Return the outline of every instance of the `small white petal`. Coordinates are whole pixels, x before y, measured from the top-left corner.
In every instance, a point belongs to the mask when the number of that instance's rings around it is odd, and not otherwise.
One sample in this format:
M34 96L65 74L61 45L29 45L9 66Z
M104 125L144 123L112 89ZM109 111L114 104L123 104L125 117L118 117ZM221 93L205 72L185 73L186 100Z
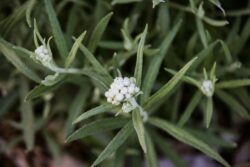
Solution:
M119 93L119 89L115 88L113 89L112 90L114 94L115 94Z
M116 84L113 82L110 86L111 89L115 88Z
M135 86L134 85L130 85L128 88L128 92L132 94L132 92L133 94L135 90Z
M120 102L121 101L124 99L124 95L123 95L120 93L118 93L117 95L116 93L115 100Z
M124 86L123 85L122 83L117 83L115 86L115 88L120 89Z
M116 77L114 80L115 83L122 83L123 82L123 78L121 77Z
M130 81L128 77L125 77L123 80L123 82L125 86L129 86L130 85Z
M109 97L112 97L116 95L116 93L111 89L109 92Z
M128 91L129 90L125 87L121 88L121 91L119 91L123 94L126 94Z

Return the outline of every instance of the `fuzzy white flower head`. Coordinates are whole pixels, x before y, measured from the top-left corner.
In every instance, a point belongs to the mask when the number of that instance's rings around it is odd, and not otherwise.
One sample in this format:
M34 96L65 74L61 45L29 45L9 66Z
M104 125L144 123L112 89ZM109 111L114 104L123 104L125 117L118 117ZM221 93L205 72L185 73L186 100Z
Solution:
M36 59L42 63L44 63L48 62L52 60L52 56L49 54L49 50L43 45L39 46L39 47L35 49Z
M214 93L214 85L212 81L210 80L205 80L202 82L201 89L201 90L203 93L204 94L208 97L211 97Z
M131 77L132 78L124 77L116 77L111 85L109 90L105 92L105 95L107 99L107 101L115 105L118 105L128 100L133 97L137 96L139 94L140 90L136 85L136 81L135 78Z

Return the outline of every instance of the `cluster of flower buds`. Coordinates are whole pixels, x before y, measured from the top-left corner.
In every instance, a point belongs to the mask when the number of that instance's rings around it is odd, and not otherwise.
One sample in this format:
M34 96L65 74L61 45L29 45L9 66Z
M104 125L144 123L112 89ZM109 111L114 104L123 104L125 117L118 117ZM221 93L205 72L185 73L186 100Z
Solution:
M36 59L42 63L48 62L52 60L52 56L49 54L49 50L43 45L40 46L35 49Z
M214 85L212 81L210 80L205 80L202 82L201 89L201 90L203 93L204 94L208 97L211 97L214 93Z
M113 104L114 105L118 105L125 101L129 100L130 98L134 97L140 93L140 89L136 86L136 82L135 78L131 77L130 78L126 77L116 77L111 85L109 90L106 92L105 93L106 98L107 96L107 101Z

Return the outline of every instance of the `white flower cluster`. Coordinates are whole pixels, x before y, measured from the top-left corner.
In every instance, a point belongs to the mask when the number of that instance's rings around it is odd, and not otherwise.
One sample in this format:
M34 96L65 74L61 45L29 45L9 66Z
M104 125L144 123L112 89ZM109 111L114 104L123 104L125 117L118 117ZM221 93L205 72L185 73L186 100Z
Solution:
M135 78L131 77L130 78L126 77L116 77L111 85L109 90L106 92L105 93L106 98L107 96L107 101L113 104L114 105L118 105L124 101L125 101L131 98L136 96L140 91L140 89L136 86L136 82Z
M201 88L202 92L208 97L211 97L214 93L214 85L211 80L204 80L202 83Z
M35 54L37 55L36 59L42 62L42 63L51 61L52 59L51 54L50 56L48 49L44 46L43 45L39 46L39 47L35 49Z

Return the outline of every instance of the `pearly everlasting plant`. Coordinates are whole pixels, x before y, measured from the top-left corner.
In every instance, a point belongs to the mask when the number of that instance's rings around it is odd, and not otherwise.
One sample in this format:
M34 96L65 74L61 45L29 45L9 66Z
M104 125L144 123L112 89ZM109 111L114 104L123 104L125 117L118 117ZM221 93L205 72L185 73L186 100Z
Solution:
M236 13L230 11L227 18L219 1L211 0L205 2L191 0L184 5L180 2L157 0L148 1L132 0L126 1L122 0L102 1L57 1L45 0L41 1L28 0L15 14L6 19L0 22L1 28L0 33L20 23L25 9L28 25L15 26L21 34L9 33L13 44L0 37L0 51L18 70L9 71L8 84L1 87L4 82L0 82L0 87L5 100L0 100L0 116L5 113L10 104L21 104L20 108L13 106L13 110L20 110L21 115L14 115L15 119L21 117L21 123L11 120L6 121L11 126L16 127L22 134L18 133L17 142L23 140L28 150L32 150L40 142L35 142L37 131L46 143L46 147L53 157L60 157L61 150L66 152L76 145L79 149L83 145L87 166L106 166L121 167L125 165L130 166L143 166L145 161L149 167L158 167L160 158L165 157L173 162L176 167L183 167L187 165L173 145L183 143L191 146L189 152L193 152L193 148L198 150L207 155L226 167L230 166L217 151L226 148L235 148L235 141L225 141L222 137L225 131L232 131L231 127L226 130L220 124L221 116L232 125L238 116L243 120L250 120L250 115L247 109L250 108L248 88L244 88L250 85L248 63L241 60L249 58L238 55L246 42L250 33L248 19L239 19L225 27L228 23L227 19ZM19 72L28 77L32 82L20 76ZM9 67L6 61L0 69ZM238 12L237 17L242 14L246 16L247 12ZM218 15L219 20L210 17ZM114 11L107 14L101 18L108 11ZM15 102L19 97L21 102ZM131 4L124 6L125 2ZM191 114L197 113L198 117ZM7 119L14 117L10 115Z

